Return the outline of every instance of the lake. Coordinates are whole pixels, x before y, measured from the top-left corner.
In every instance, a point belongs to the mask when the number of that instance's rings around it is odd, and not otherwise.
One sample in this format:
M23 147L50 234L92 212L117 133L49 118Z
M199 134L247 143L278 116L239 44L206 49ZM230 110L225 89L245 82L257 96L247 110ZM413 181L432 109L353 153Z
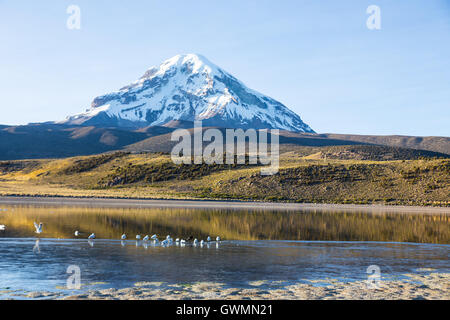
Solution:
M80 267L83 290L98 288L123 288L132 286L137 282L160 282L164 285L201 282L220 282L228 286L247 287L253 281L292 283L330 278L351 281L368 279L367 268L371 265L379 265L382 279L397 279L404 274L432 270L439 272L449 272L450 234L449 216L444 214L359 213L331 212L320 210L298 211L217 210L185 209L141 209L95 208L71 206L3 206L0 210L0 224L6 225L6 229L0 232L0 297L10 297L13 292L46 291L66 291L67 269L71 264ZM136 235L158 234L161 239L168 235L177 238L193 237L204 240L209 234L213 239L218 235L222 238L221 242L195 246L190 243L184 246L174 244L166 248L156 243L133 240ZM37 235L34 231L33 221L44 223L43 234ZM85 239L94 231L98 239L91 241ZM119 241L124 232L130 240ZM80 237L75 237L74 230L81 231Z

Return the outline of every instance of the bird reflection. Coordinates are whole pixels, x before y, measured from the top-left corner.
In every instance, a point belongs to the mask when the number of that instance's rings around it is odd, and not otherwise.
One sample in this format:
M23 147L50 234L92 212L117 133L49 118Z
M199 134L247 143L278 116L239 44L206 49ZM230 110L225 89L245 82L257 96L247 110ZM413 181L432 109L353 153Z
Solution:
M121 245L123 248L126 244L127 243L123 240L121 240Z
M88 239L88 244L92 247L94 247L94 240L90 239Z
M40 249L39 245L40 239L37 239L33 248L33 252L35 253L37 253L35 252L40 253Z

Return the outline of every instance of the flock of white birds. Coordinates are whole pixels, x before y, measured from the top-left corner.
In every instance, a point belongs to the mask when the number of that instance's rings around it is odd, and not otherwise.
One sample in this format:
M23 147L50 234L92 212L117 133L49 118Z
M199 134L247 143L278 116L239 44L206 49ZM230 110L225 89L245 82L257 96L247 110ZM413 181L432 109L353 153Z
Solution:
M196 238L191 241L191 236L188 240L184 239L176 238L175 240L168 234L164 240L160 241L157 234L151 236L147 235L142 238L139 234L135 237L137 241L143 240L141 241L147 242L152 241L156 245L158 244L162 246L169 246L174 244L179 245L184 245L190 241L194 246L198 245L202 246L206 243L214 242L210 236L208 236L206 240L200 240L200 241ZM40 234L43 232L43 223L34 222L34 226L36 230L35 233ZM95 233L91 233L88 237L88 240L92 240L96 239ZM123 233L119 240L123 240L121 241L127 240L127 235ZM80 237L82 234L78 230L74 232L75 237ZM215 240L215 242L218 243L222 240L218 235ZM4 225L0 225L0 230L5 230L6 227Z
M160 241L157 234L151 236L147 235L142 238L139 234L135 237L137 241L141 241L147 242L151 241L155 244L159 244L162 246L169 246L175 243L176 244L184 245L190 241L188 240L177 238L175 240L168 234L164 240ZM206 240L200 240L200 241L196 238L192 240L192 245L196 245L200 244L202 247L205 243L209 243L214 242L209 235ZM88 239L92 240L96 238L95 232L88 236ZM122 234L119 240L126 240L128 239L126 234ZM80 231L75 231L75 236L77 237L81 235ZM218 235L215 240L215 241L220 243L221 239Z

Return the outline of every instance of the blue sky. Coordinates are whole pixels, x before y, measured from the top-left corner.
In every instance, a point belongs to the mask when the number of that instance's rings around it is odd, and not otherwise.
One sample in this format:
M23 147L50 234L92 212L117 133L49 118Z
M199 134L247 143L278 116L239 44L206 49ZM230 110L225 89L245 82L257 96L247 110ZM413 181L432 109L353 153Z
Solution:
M180 53L199 53L234 75L252 88L277 99L296 112L317 132L368 134L450 135L450 0L444 0L323 0L293 1L241 0L198 0L186 1L176 0L140 1L60 0L34 1L0 0L0 85L1 91L0 124L19 124L61 119L87 109L94 97L118 89L141 76L148 68ZM81 30L66 29L67 7L73 3L81 8ZM378 5L381 10L381 30L369 30L366 26L368 5Z

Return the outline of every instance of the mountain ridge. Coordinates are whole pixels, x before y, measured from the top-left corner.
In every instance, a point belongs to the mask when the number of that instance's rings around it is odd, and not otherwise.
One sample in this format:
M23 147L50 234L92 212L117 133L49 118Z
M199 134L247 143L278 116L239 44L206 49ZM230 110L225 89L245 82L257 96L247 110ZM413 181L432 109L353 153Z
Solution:
M179 127L188 128L190 123L180 122L173 122L166 126L152 126L131 130L90 126L66 125L45 123L20 126L0 126L0 160L34 159L47 158L57 158L86 155L90 155L119 150L126 150L134 152L148 151L153 152L168 152L173 143L170 139L170 133ZM450 155L450 137L431 137L395 136L363 136L353 135L296 133L280 130L280 147L285 150L290 149L295 150L299 147L317 147L353 145L381 145L430 151Z

